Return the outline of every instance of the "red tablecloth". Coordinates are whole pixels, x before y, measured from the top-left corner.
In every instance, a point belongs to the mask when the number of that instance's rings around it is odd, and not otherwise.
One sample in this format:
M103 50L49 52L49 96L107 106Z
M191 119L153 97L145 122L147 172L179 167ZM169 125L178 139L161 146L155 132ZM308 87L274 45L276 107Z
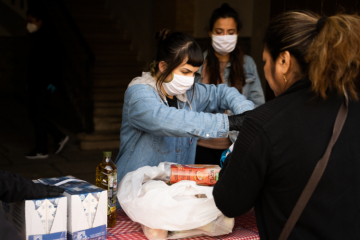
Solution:
M256 240L260 239L256 224L255 213L251 211L250 212L239 217L235 218L235 224L233 232L227 235L225 235L214 237L202 236L204 237L187 238L185 239L202 240L208 239L229 240ZM107 229L108 233L107 239L112 240L136 240L140 239L147 240L141 228L140 224L134 222L120 209L117 213L117 224L113 227Z

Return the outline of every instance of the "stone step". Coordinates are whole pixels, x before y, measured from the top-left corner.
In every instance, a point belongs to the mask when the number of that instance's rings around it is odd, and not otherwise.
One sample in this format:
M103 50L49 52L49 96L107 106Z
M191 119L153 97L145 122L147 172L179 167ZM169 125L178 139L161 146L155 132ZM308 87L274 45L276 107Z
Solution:
M80 18L74 17L75 22L78 24L83 24L81 25L90 24L98 24L109 25L107 24L112 25L116 24L116 20L114 19L108 18L100 19L84 18Z
M94 107L97 108L103 107L110 108L117 108L122 109L123 105L123 102L107 102L99 101L95 101L94 103Z
M115 101L113 102L119 101L123 101L125 93L123 92L95 92L94 91L93 96L94 101Z
M120 140L100 140L98 141L80 141L80 148L83 150L105 150L110 149L119 148L120 144Z
M126 87L121 87L113 88L115 87L100 88L98 87L93 89L93 93L122 93L126 91Z
M120 65L116 66L99 66L95 65L93 71L94 74L103 74L101 73L108 74L112 74L110 73L118 74L129 73L133 73L138 72L142 70L139 65L131 65L125 66L120 63Z
M95 107L94 110L94 116L97 117L121 117L122 115L122 108L114 107Z
M119 131L115 132L95 132L91 134L83 133L81 133L77 134L77 138L81 141L99 141L108 140L106 141L113 140L119 140L120 136Z
M141 71L137 71L133 73L127 73L125 72L121 74L116 73L104 74L105 73L98 74L94 74L94 81L112 80L119 81L120 79L123 83L123 79L124 81L129 83L131 80L142 75L142 73Z
M137 53L133 50L129 49L121 51L115 51L117 52L111 51L110 49L100 50L95 50L92 44L89 44L90 47L95 55L97 59L102 59L106 58L108 59L114 57L114 58L133 57L131 58L137 57ZM106 44L105 42L104 44Z
M127 87L130 82L133 79L127 80L120 80L116 79L118 80L100 80L94 81L94 88L101 87Z
M99 38L106 39L115 39L119 40L119 43L118 44L114 44L104 45L109 48L112 47L119 48L128 47L129 44L130 46L131 41L129 40L124 40L123 38L123 34L115 29L112 30L114 31L104 31L99 33L91 30L87 32L88 31L82 31L84 37L88 39L101 39ZM99 47L101 46L100 44Z
M120 131L121 125L122 120L121 117L94 117L94 128L95 132L98 131Z
M118 54L98 54L98 52L96 52L96 60L94 61L124 61L122 60L130 61L136 61L137 57L138 56L134 53Z
M108 12L104 9L99 9L99 11L97 12L90 12L74 11L70 11L73 18L78 19L87 19L87 18L92 20L95 19L113 19L110 12Z
M125 59L121 60L116 60L118 61L110 60L101 60L103 61L96 60L95 62L95 66L98 67L114 67L112 66L121 67L119 66L124 67L130 66L133 67L137 67L137 69L143 69L145 65L145 63L143 62L139 62L135 60L129 61L128 61Z
M92 6L99 6L103 5L104 6L106 5L106 1L100 0L64 0L65 4L68 6L72 7L79 6L77 7Z
M78 23L77 25L80 30L84 33L94 32L95 33L106 33L114 31L117 33L119 33L123 34L124 30L118 27L118 25L114 24L107 25L101 24L95 24L97 23L91 24L87 24L81 23L83 24Z

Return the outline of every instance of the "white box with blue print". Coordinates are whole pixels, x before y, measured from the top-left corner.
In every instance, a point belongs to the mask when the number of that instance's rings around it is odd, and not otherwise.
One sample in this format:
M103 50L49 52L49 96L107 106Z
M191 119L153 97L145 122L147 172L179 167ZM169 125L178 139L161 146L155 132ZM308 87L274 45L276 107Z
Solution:
M43 179L39 179L40 182L44 184L55 185L65 189L63 195L67 197L67 215L68 213L67 222L67 240L76 240L80 239L84 240L97 239L95 240L106 239L107 215L107 191L82 180L76 178L72 176L66 176L64 177Z
M2 209L8 221L12 223L19 233L22 238L28 240L67 240L67 199L64 195L56 198L39 199L33 200L26 200L13 203L8 203L2 202Z

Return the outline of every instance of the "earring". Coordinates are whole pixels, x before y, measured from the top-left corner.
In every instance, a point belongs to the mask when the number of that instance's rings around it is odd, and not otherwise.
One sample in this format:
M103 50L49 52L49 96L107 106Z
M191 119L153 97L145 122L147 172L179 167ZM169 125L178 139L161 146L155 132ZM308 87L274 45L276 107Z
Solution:
M164 81L164 83L168 83L172 81L174 78L174 74L175 73L171 72L172 76L171 80L167 81Z
M285 82L287 82L287 80L285 74L283 75L284 77Z

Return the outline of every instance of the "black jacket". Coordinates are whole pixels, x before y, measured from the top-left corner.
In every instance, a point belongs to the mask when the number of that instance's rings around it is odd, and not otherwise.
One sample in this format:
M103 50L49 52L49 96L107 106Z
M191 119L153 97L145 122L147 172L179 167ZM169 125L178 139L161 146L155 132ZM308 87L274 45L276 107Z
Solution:
M242 215L255 206L256 218L261 240L276 240L311 175L317 162L323 155L331 137L335 119L343 99L333 95L325 101L314 99L309 93L311 84L309 80L300 80L280 96L248 113L232 153L227 158L213 193L217 207L227 216L232 217ZM332 151L327 168L314 193L291 234L288 240L301 239L311 240L316 239L360 239L360 102L350 101L348 116L342 131Z
M30 180L25 178L18 174L12 174L12 173L0 170L0 200L9 203L14 202L26 199L30 199L45 198L48 194L45 186L41 184L35 184ZM17 231L13 225L7 221L1 209L0 214L0 239L9 239L14 240L21 239Z

